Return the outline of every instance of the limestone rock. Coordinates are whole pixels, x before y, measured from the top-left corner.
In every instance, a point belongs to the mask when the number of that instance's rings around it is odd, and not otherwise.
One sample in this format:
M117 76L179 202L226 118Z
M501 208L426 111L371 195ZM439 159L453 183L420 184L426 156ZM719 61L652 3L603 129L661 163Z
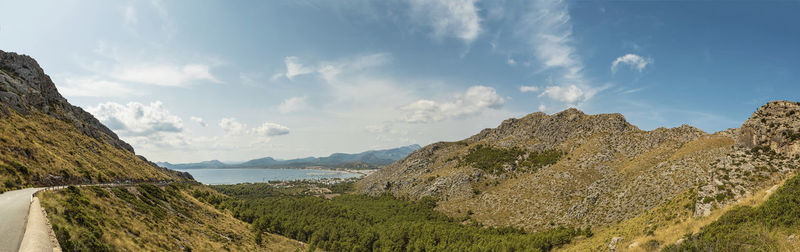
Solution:
M771 102L758 110L741 128L709 134L688 125L644 131L628 123L621 114L588 115L574 108L550 115L538 112L519 118L506 119L495 128L485 129L470 137L456 142L439 142L424 147L370 175L356 183L355 188L358 192L376 196L386 192L413 199L429 196L438 199L438 209L455 216L466 211L473 211L472 219L488 226L511 226L532 231L547 229L550 223L578 226L594 226L609 225L632 218L660 205L687 191L695 191L694 216L706 216L716 209L771 184L782 176L800 168L800 158L791 155L797 142L791 132L800 128L800 105L789 102ZM518 149L529 153L554 150L566 153L554 164L540 167L535 170L525 168L519 156L512 162L501 164L502 174L492 174L461 161L479 145L502 149Z
M134 152L133 148L128 144L118 138L119 137L90 114L79 107L70 105L66 99L59 94L55 85L34 59L28 56L0 50L0 116L8 114L11 110L23 115L29 114L33 110L41 112L63 121L69 122L85 134L99 140L104 141L118 148Z
M623 240L623 237L613 237L609 244L609 250L613 252L614 251L616 251L617 245L617 244Z

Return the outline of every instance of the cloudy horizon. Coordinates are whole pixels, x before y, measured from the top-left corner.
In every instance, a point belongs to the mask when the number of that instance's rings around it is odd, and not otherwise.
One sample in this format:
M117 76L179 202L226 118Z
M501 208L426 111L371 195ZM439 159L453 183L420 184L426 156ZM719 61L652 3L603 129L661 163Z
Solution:
M631 123L645 130L689 124L710 133L738 126L758 107L770 100L800 100L797 69L800 65L800 28L791 24L799 22L799 2L733 3L714 5L708 3L555 1L401 0L386 1L208 2L156 1L4 2L0 7L17 10L0 17L0 49L29 55L36 59L70 102L87 110L150 160L180 163L212 160L241 161L268 156L284 159L345 153L463 139L508 119L540 111L551 114L573 106L587 113L621 113Z

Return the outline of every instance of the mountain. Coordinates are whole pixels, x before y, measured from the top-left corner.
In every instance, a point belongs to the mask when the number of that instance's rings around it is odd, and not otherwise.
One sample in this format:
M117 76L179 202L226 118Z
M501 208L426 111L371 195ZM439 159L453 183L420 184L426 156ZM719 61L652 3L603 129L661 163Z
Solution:
M296 241L270 233L252 232L249 224L235 219L229 214L216 210L211 203L199 199L221 199L226 197L197 182L187 173L163 168L134 153L134 149L91 115L79 107L71 105L58 92L55 85L32 57L0 51L0 193L22 187L83 184L120 183L115 186L68 187L61 190L42 191L38 194L55 237L63 251L191 251L192 248L205 251L231 250L246 251L291 251L304 249L304 245ZM222 164L217 161L204 163L209 166Z
M142 157L135 155L133 148L82 108L69 104L65 98L60 95L51 79L44 72L32 57L0 51L0 191L26 186L36 186L123 181L151 181L192 179L190 175L161 168Z
M800 103L785 101L773 101L761 107L740 127L710 134L688 125L644 131L628 123L621 114L588 115L574 108L550 115L539 112L517 119L504 120L497 128L483 130L474 136L455 142L439 142L424 147L355 183L356 191L371 195L380 195L387 192L399 197L418 199L428 196L438 200L437 209L453 217L468 218L488 226L523 228L530 231L542 230L555 225L609 227L659 209L674 209L664 223L670 223L684 210L689 217L702 217L777 183L796 171L800 164ZM653 222L644 222L639 230L656 229Z
M216 160L200 162L201 163L171 164L167 162L159 162L158 165L171 169L190 169L213 168L303 168L313 166L331 168L343 168L360 169L375 168L389 164L405 157L412 152L421 148L419 145L415 144L396 148L380 150L373 150L355 154L334 153L327 157L312 157L284 160L278 160L268 157L250 160L239 164L225 164Z
M168 162L156 162L156 164L162 167L168 168L171 169L177 169L200 168L221 168L226 166L227 165L218 160L211 160L209 161L205 161L197 163L183 164L172 164Z

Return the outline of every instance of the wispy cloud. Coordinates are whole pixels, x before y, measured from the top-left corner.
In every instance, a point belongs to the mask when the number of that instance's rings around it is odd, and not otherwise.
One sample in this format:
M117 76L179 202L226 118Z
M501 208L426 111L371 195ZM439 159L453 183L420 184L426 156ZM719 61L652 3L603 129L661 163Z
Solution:
M171 87L186 87L205 82L220 82L212 72L212 67L223 64L219 59L209 59L205 61L189 62L179 62L182 57L176 56L166 59L155 57L144 59L140 56L132 56L102 41L98 41L96 47L93 51L96 55L90 60L78 63L84 70L91 73L82 75L68 74L56 75L56 82L60 91L66 96L89 97L126 97L147 94L147 90L142 85L164 86Z
M314 72L312 69L304 66L300 63L298 57L292 56L287 56L284 61L286 66L286 71L284 76L290 80L293 80L295 76L307 74Z
M124 24L127 25L136 25L138 22L138 18L136 13L136 9L133 5L129 4L124 7L123 18Z
M291 97L285 100L280 104L278 108L279 112L285 114L289 113L303 110L309 107L307 101L308 97L306 96L301 96L299 97Z
M210 72L210 66L205 64L187 64L183 65L167 64L141 64L139 65L119 65L111 72L110 77L120 81L165 86L185 86L197 81L206 81L219 82Z
M653 63L653 58L647 58L634 54L627 54L622 56L621 56L616 59L612 62L611 69L611 73L616 73L618 68L620 64L627 65L632 69L634 69L641 73L644 70L646 66Z
M271 79L276 80L285 77L290 80L294 80L296 76L311 74L318 74L328 82L332 82L339 75L343 73L347 73L383 65L391 60L391 54L385 53L375 53L342 59L330 62L320 62L311 66L300 63L300 58L295 56L288 56L284 59L285 67L285 71L274 75Z
M583 74L584 64L576 49L572 34L573 30L568 5L564 0L532 0L525 13L521 15L516 35L525 39L536 61L534 65L539 67L541 72L546 72L550 74L551 85L545 87L539 97L545 97L556 104L549 104L558 107L566 105L573 106L578 106L586 101L602 89L591 85Z
M476 0L410 0L412 18L431 28L434 38L439 39L446 37L453 37L461 40L468 44L473 42L479 36L482 31L481 24L481 19L478 13L479 9L475 6Z
M535 86L520 86L520 92L524 92L522 93L529 92L538 92L539 90L539 88Z
M207 125L207 124L203 118L194 116L192 116L191 115L190 120L198 124L203 127L206 127Z
M130 96L141 95L142 93L138 90L129 87L121 82L110 80L106 80L98 76L86 76L82 77L67 77L58 82L57 85L59 92L68 97L109 97Z

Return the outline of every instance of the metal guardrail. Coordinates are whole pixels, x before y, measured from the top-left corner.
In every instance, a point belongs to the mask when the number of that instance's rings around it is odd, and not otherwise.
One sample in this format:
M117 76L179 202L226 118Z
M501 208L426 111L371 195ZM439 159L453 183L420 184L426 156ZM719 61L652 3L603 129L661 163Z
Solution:
M39 192L44 191L51 191L60 190L70 187L68 186L81 187L95 186L106 187L110 187L129 186L146 183L148 184L165 185L175 183L187 183L187 181L140 181L136 182L114 183L90 184L83 184L63 185L55 186L43 187L36 191L31 195L31 199L36 196Z

